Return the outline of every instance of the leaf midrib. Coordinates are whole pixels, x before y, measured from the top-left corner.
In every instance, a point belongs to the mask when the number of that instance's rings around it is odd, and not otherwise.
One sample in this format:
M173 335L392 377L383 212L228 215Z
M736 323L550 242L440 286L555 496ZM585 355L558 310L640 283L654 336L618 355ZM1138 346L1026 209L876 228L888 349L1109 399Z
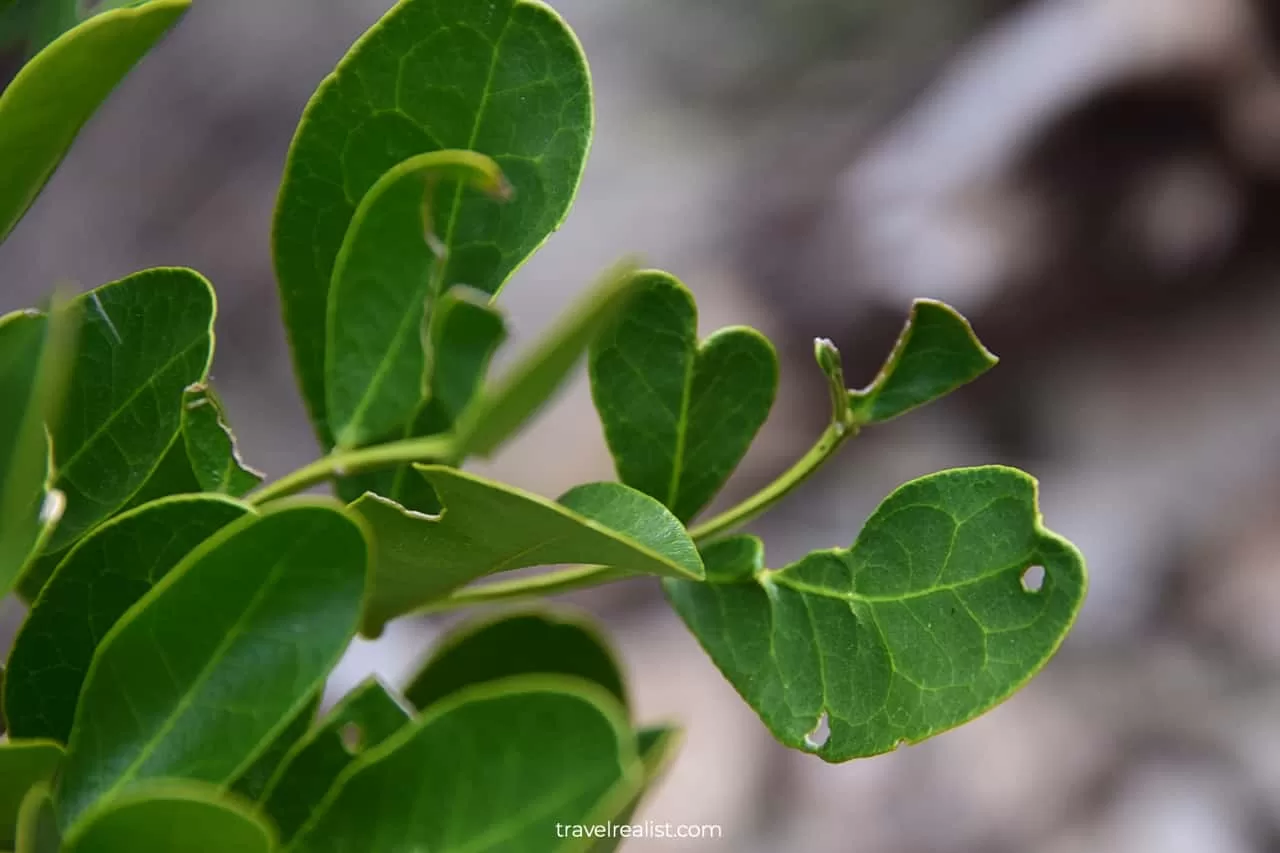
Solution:
M295 544L281 556L266 574L266 580L233 624L167 717L165 722L113 784L97 796L94 802L101 804L118 795L123 787L131 781L141 766L173 730L179 720L192 704L195 696L213 674L216 663L222 660L227 650L243 633L245 625L257 612L265 597L277 584L283 568L298 550L308 543L310 536L301 536ZM79 817L68 829L68 835L75 826L82 821ZM131 625L135 621L122 616L122 623ZM79 812L82 817L88 810L87 805Z
M897 595L868 595L835 590L787 577L786 570L768 570L756 576L755 580L763 586L774 584L786 587L798 593L853 603L873 604L899 603L927 597L938 593L958 590L990 580L1002 574L1016 570L1029 561L1035 561L1034 551L1021 559L974 577L952 583L937 585L924 589Z

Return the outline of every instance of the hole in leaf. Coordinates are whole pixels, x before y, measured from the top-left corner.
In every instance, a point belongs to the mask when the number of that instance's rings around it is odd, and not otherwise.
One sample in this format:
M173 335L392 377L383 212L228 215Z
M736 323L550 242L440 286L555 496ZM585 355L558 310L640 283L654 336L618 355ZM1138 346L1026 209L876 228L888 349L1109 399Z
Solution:
M828 712L824 711L819 718L813 730L805 736L805 743L807 747L814 750L821 749L828 741L830 737L830 729Z
M1032 566L1025 570L1021 577L1021 582L1023 589L1029 593L1037 593L1043 588L1045 577L1045 571L1043 567L1039 566Z
M357 723L349 722L342 726L339 732L339 737L343 747L350 755L357 755L361 751L363 738L363 732L361 728Z

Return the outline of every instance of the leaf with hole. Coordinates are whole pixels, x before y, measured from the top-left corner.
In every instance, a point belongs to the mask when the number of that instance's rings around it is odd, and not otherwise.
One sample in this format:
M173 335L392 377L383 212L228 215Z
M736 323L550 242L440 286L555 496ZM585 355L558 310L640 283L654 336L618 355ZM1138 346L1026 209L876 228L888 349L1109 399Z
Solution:
M336 260L360 201L386 171L415 155L448 149L473 151L494 159L514 189L512 201L498 205L478 191L458 190L433 196L434 227L446 255L440 278L446 286L462 282L492 295L562 222L576 193L592 131L591 91L585 61L574 35L549 6L530 0L403 0L353 47L309 102L291 147L280 192L273 232L274 255L285 320L299 383L317 432L327 447L333 436L325 384L326 339L314 332L325 327Z
M468 686L518 675L539 674L581 678L601 686L626 706L627 699L620 666L613 652L594 624L584 616L558 611L514 613L467 625L450 634L405 689L405 697L422 710Z
M212 356L215 301L211 285L195 271L177 268L159 268L140 272L82 295L75 302L81 320L63 413L52 433L58 468L55 486L66 494L67 507L47 549L50 553L60 551L101 521L122 508L157 468L181 427L185 388L204 380Z
M852 418L858 425L883 423L945 395L977 378L996 364L997 360L977 339L965 318L945 304L930 300L917 300L891 355L875 379L867 388L849 393L849 405Z
M439 851L559 851L565 843L556 827L585 822L598 802L626 778L636 783L643 773L624 711L609 694L586 683L525 677L473 687L432 707L421 719L360 757L342 776L313 819L286 849L293 853L336 853L355 849L375 853L411 849Z
M63 749L59 744L48 741L10 740L0 743L0 849L13 849L16 839L20 808L28 791L42 783L47 783L52 780L64 757Z
M120 619L101 642L86 677L75 716L59 794L62 825L72 826L89 808L112 800L136 785L159 778L181 778L221 785L237 780L311 698L354 635L365 590L368 548L362 526L341 508L326 501L296 499L277 503L229 524L192 551Z
M462 186L477 189L501 201L510 193L500 170L489 158L471 152L449 150L417 155L392 168L378 180L359 203L336 260L329 294L325 374L326 408L335 443L340 448L356 447L408 424L424 398L432 366L429 330L434 306L442 290L446 251L434 231L432 195L446 207Z
M512 370L491 387L482 390L459 417L456 429L457 453L460 459L470 455L488 456L524 426L560 387L592 343L627 307L640 287L628 264L622 264L607 273Z
M777 355L768 340L755 330L742 327L721 329L699 344L697 337L697 312L693 296L677 279L661 271L636 272L638 292L614 325L594 342L590 358L591 389L621 481L663 502L686 523L712 500L741 460L770 412L778 385Z
M269 784L261 800L264 812L272 818L283 842L287 843L313 814L339 776L363 753L374 748L403 728L411 719L410 713L382 684L372 680L359 685L331 710L322 723L294 746Z
M35 602L16 639L9 658L9 672L3 696L5 712L14 735L25 738L46 738L66 744L71 730L76 703L95 652L113 626L189 553L220 529L251 512L250 508L231 499L212 495L189 495L162 499L117 516L94 530L65 555Z
M1085 564L1073 545L1041 526L1034 480L1013 468L987 467L943 472L905 484L880 505L849 550L818 551L781 570L764 570L762 544L752 536L731 538L704 548L707 583L667 581L669 600L719 668L782 743L837 761L873 755L930 737L980 715L1013 694L1045 664L1060 644L1082 604L1086 586ZM1036 565L1046 571L1039 591L1024 589L1023 574ZM824 727L828 736L809 738Z
M616 482L576 486L556 502L445 466L416 466L437 493L445 508L439 516L408 512L394 502L369 494L351 505L367 521L377 547L370 599L361 628L363 634L375 637L389 619L420 609L470 582L494 573L529 567L567 563L602 564L631 572L698 579L704 574L697 551L682 525L656 500Z
M269 853L276 848L272 830L248 805L226 796L215 787L183 782L167 781L146 786L92 810L79 825L67 835L63 853L239 853Z
M83 125L130 70L176 22L189 5L189 0L153 0L96 15L53 40L20 70L0 95L0 172L0 241L4 240L46 184Z
M181 434L184 448L199 490L240 497L263 482L264 475L244 463L239 454L233 434L228 424L221 402L211 387L202 384L187 388L183 401Z

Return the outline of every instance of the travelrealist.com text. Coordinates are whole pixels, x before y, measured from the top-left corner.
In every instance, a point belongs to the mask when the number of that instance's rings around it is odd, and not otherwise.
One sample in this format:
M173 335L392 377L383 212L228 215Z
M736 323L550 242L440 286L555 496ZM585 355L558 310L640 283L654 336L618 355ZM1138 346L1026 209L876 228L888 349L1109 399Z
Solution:
M609 823L579 825L556 823L556 833L558 838L579 838L610 839L623 838L646 839L717 839L722 837L722 828L718 825L679 824L645 821L640 823Z

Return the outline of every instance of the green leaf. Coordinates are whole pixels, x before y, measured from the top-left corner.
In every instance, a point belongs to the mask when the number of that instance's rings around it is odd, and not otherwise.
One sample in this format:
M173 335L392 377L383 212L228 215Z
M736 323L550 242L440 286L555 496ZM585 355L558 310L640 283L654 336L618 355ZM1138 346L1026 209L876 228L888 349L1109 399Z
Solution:
M272 830L246 805L221 795L216 788L184 782L167 782L149 786L121 797L89 813L81 824L68 834L63 853L221 853L267 853L276 848Z
M457 182L503 200L510 192L497 165L489 158L471 152L450 150L418 155L399 164L378 179L357 208L335 263L329 296L325 374L328 419L338 448L353 448L408 424L426 393L431 366L428 334L433 308L443 286L439 278L447 258L431 216L433 194L448 206L458 192ZM441 178L451 182L439 187Z
M0 848L14 849L20 808L29 789L51 780L63 759L63 749L59 744L47 741L11 741L0 743Z
M764 570L762 543L748 536L711 544L704 551L708 583L668 582L665 586L672 603L716 664L781 742L836 762L877 754L933 736L982 714L1015 692L1048 661L1066 634L1083 601L1086 585L1084 561L1071 544L1041 526L1034 479L1012 468L986 467L943 472L903 485L880 505L849 550L818 551L782 570ZM1024 586L1024 573L1039 565L1045 573L1039 589ZM824 722L830 731L825 743L817 733Z
M369 493L352 505L372 529L377 554L371 593L360 631L375 637L388 620L428 605L469 582L494 573L535 566L574 563L602 564L637 573L699 578L704 574L697 551L682 525L658 502L621 484L605 483L576 487L556 502L444 466L418 466L446 507L439 517L409 512L393 502Z
M680 729L660 726L643 729L637 733L637 746L644 769L643 783L638 792L633 784L621 785L605 799L603 808L587 823L595 825L610 822L616 825L630 824L635 813L643 799L662 779L677 753L681 738ZM590 853L612 853L620 847L623 837L601 839L590 848ZM617 802L626 803L620 810L615 806Z
M88 535L66 554L35 601L11 651L3 704L13 735L26 738L46 738L66 744L70 734L77 701L96 649L123 615L158 584L187 554L223 527L253 511L232 499L211 495L190 495L161 499L115 517Z
M476 191L457 191L432 206L440 241L447 253L442 282L467 284L494 295L513 272L563 221L578 186L592 130L591 92L585 59L571 31L547 5L529 0L403 0L359 41L317 91L306 110L292 144L280 192L273 232L274 254L287 331L302 392L322 443L331 444L325 389L326 340L315 331L325 328L335 261L360 201L385 171L414 155L446 149L472 150L495 160L515 190L512 202L499 206Z
M274 821L283 842L288 842L313 814L339 776L363 753L374 748L402 729L411 719L409 712L377 681L368 681L354 689L329 713L322 724L294 746L262 797L263 809Z
M712 500L741 460L770 412L777 390L778 366L775 350L763 335L746 327L720 329L700 344L697 339L697 312L693 296L677 279L661 271L637 272L639 291L617 323L594 343L590 357L591 391L621 480L666 504L681 521L689 521Z
M417 708L424 709L468 686L518 675L539 674L577 677L601 686L626 707L627 699L619 663L603 637L588 618L566 612L528 612L503 615L493 619L471 623L453 632L436 651L410 683L404 694Z
M75 301L82 318L64 412L52 434L58 465L57 487L67 495L67 509L46 550L56 553L122 507L140 489L159 464L181 426L184 389L205 379L212 353L215 303L211 285L195 271L177 268L160 268L140 272L82 295Z
M210 386L197 385L186 389L183 404L181 432L185 451L200 490L239 497L259 485L265 478L264 474L246 465L240 457L233 434L228 424L220 401Z
M456 429L456 438L459 458L471 455L488 456L521 428L538 411L563 383L589 346L626 308L640 286L629 265L623 264L608 272L594 288L511 370L494 387L483 390L459 417Z
M316 691L310 699L251 765L230 787L234 793L249 800L258 801L265 792L270 781L280 769L292 749L310 730L321 702L323 691Z
M152 0L135 6L113 10L95 16L60 36L27 63L0 94L0 183L0 242L6 237L42 189L65 154L80 129L120 81L187 9L190 0Z
M860 391L849 392L850 411L857 424L872 424L887 421L934 400L972 381L995 365L998 361L977 339L966 319L944 303L918 299L891 355L872 384Z
M601 799L625 778L637 780L642 772L622 707L602 690L586 683L533 677L507 680L468 689L433 707L419 721L361 757L343 775L317 814L287 849L293 853L383 852L414 849L445 853L515 851L534 853L559 850L564 842L556 826L583 823Z
M226 526L191 552L111 629L97 650L80 695L59 794L63 826L73 826L92 804L109 802L140 782L174 777L222 785L239 778L316 692L354 634L365 586L368 548L361 525L327 501L281 501Z
M16 853L63 853L62 838L57 826L53 795L48 782L42 781L31 788L23 799L18 812L15 843Z
M449 432L460 414L475 396L487 372L491 359L507 335L503 316L489 303L487 295L464 286L455 286L438 298L428 326L433 358L426 397L408 426L386 437L385 441L431 436ZM353 501L368 490L389 498L414 511L439 512L439 501L425 481L406 464L377 471L340 478L337 489L344 500Z
M7 594L59 519L65 506L63 495L48 490L52 463L45 423L54 418L62 397L66 365L74 330L73 315L59 309L53 318L37 312L19 312L0 317L0 598Z

